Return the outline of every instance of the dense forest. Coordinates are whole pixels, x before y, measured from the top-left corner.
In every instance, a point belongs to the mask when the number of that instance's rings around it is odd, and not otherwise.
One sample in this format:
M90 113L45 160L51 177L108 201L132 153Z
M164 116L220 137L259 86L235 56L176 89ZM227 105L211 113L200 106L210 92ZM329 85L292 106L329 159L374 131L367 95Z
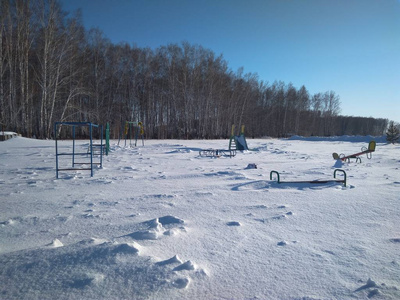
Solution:
M305 86L298 87L279 81L270 83L259 80L257 74L231 70L223 56L201 46L187 43L165 45L156 49L140 48L126 43L112 44L99 29L85 30L79 11L72 14L65 12L56 0L1 0L0 47L0 122L6 129L15 131L27 137L53 138L53 124L60 121L89 122L100 124L111 123L111 138L117 138L124 121L143 122L146 138L224 138L229 136L232 124L246 125L246 135L252 137L281 137L294 134L307 136L356 135L383 135L389 120L340 115L340 97L332 90L311 95Z

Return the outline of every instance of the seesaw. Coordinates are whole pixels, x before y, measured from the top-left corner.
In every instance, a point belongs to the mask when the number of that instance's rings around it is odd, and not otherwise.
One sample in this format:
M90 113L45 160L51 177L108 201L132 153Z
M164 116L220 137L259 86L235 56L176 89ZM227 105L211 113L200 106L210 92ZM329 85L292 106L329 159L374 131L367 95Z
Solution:
M369 142L368 148L364 146L361 148L361 152L346 156L346 155L342 153L342 154L333 153L332 155L335 160L340 160L345 161L346 159L349 163L350 161L351 157L352 158L356 159L356 163L358 160L361 164L361 158L358 156L365 154L369 160L372 156L372 152L374 152L376 147L376 142L374 141L370 141L372 142Z
M271 171L270 174L270 180L272 180L273 174L276 174L277 176L277 182L278 184L285 183L301 183L320 184L324 184L333 182L342 183L343 183L344 187L346 187L346 180L347 176L345 171L341 169L335 169L334 172L334 178L336 178L336 174L338 171L343 173L343 177L344 176L342 180L338 179L330 180L322 180L302 181L281 181L280 178L280 174L276 171Z

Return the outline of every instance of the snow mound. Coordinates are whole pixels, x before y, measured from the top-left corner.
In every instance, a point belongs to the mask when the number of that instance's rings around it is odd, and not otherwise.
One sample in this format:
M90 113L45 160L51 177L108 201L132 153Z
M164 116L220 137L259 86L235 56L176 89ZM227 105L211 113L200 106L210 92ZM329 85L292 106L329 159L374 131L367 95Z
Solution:
M176 254L175 256L174 256L169 259L155 263L158 265L162 266L171 264L175 264L177 263L182 264L182 262Z
M56 239L55 239L51 242L53 243L48 244L49 247L55 248L64 246L62 242L60 240Z

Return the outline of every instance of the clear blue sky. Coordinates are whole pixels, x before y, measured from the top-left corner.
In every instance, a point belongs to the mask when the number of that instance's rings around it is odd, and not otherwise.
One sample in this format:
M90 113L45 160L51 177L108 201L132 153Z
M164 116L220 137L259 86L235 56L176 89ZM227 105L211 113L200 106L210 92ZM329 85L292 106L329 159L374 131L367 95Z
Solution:
M113 43L125 42L140 47L149 47L154 49L160 46L184 41L202 46L222 55L233 72L242 66L245 73L257 73L260 80L271 83L276 80L281 80L298 88L304 84L311 94L333 90L340 96L342 115L348 115L390 119L400 123L400 0L60 0L63 9L72 12L81 7L85 28L99 27Z

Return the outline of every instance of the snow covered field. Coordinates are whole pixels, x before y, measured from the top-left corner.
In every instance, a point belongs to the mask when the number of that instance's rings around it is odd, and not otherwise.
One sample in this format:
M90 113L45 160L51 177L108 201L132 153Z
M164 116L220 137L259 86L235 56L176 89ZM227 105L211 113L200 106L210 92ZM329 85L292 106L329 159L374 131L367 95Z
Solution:
M169 140L147 140L144 147L133 148L118 146L112 141L112 152L104 160L102 169L96 169L92 178L89 171L60 172L60 179L56 179L54 142L17 137L0 143L0 299L400 299L400 146L387 144L383 138L377 138L377 147L370 161L364 155L361 162L339 163L333 160L332 152L355 154L370 141L372 137L361 137L269 139L251 139L246 142L253 151L240 152L234 157L200 157L198 150L207 148L224 149L228 147L228 140L197 141ZM325 184L296 183L278 184L275 177L270 181L270 170L279 171L282 181L332 179L335 168L343 169L347 174L347 186L333 182ZM72 141L63 141L59 143L63 150L71 149ZM79 141L81 149L86 152L88 141ZM250 164L256 164L257 168L246 168Z

